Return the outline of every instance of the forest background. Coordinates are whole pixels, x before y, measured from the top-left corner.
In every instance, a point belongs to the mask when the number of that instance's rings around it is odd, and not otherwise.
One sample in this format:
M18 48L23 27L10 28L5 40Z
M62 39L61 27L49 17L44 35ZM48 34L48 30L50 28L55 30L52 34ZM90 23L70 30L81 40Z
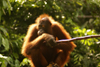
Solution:
M100 0L0 0L0 67L30 67L29 62L29 60L21 55L21 48L23 41L24 36L26 35L27 29L30 24L34 23L36 18L41 14L46 13L53 17L56 21L60 22L69 33L70 33L71 37L78 37L92 35L99 35L100 33ZM80 40L74 41L77 46L73 52L71 54L71 58L68 64L65 65L65 67L100 67L100 38L91 38L84 40Z

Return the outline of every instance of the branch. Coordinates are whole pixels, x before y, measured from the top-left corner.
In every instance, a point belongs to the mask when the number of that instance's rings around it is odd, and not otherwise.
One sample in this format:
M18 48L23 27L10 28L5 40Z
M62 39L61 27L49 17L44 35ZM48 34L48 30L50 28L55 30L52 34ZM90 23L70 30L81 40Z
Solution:
M83 15L85 16L78 16L78 18L99 18L100 16L96 16L86 15L87 16Z
M64 42L71 42L72 41L85 39L92 38L100 37L100 35L91 35L89 36L77 37L70 39L64 39L56 41L57 43Z

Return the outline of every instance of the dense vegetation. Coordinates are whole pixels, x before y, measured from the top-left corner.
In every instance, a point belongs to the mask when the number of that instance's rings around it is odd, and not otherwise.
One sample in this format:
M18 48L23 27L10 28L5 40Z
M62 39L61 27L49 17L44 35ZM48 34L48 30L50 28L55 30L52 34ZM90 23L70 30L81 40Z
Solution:
M53 17L56 21L60 22L64 27L70 34L73 37L78 37L90 35L98 35L100 32L100 1L98 0L58 0L60 1L56 0L0 0L0 67L30 67L29 64L29 60L21 55L20 50L21 52L21 48L23 41L23 39L26 33L27 29L30 24L34 23L35 19L41 14L46 13ZM71 54L71 58L69 62L65 67L100 67L100 38L90 38L90 39L74 41L77 46L77 47Z

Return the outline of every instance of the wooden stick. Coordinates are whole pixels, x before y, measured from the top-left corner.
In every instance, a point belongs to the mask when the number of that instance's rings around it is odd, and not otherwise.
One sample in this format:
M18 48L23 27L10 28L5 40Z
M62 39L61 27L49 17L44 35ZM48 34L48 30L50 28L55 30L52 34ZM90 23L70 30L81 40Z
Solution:
M71 42L72 41L85 39L92 38L100 37L100 35L89 35L89 36L77 37L70 39L64 39L56 41L57 43L64 42Z
M83 16L78 16L78 18L99 18L100 16L95 16L89 15L85 15Z

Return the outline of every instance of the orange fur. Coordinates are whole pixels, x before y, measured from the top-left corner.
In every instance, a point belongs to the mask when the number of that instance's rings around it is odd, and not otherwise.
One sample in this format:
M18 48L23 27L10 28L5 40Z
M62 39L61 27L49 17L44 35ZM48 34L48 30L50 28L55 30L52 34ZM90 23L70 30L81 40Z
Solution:
M41 15L37 18L35 22L36 22L35 24L31 24L29 27L28 31L25 37L24 42L23 44L21 53L25 56L28 57L31 62L31 66L34 67L44 67L48 66L50 62L52 62L56 63L61 67L62 67L67 63L69 59L70 53L76 46L73 42L63 43L59 43L56 47L52 48L46 47L44 43L43 44L44 38L43 40L44 36L45 35L38 36L37 33L38 29L37 25L38 27L38 22L44 17L50 18L49 19L52 25L49 32L47 33L52 35L56 38L55 39L59 40L60 39L69 39L71 38L69 34L63 27L60 23L56 22L53 18L46 14L43 14Z

